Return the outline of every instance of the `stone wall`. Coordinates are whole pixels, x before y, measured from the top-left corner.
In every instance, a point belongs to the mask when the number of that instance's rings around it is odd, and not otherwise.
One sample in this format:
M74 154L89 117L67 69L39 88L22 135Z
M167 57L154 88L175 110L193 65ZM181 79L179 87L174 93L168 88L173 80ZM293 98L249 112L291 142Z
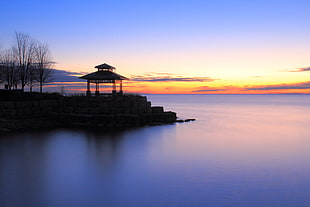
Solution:
M17 118L38 117L47 116L52 112L59 108L59 100L52 99L50 100L38 100L28 101L30 100L24 101L0 101L0 117L5 118L13 119Z
M145 96L123 95L121 96L112 96L86 97L82 96L72 97L67 97L60 102L61 107L60 108L62 111L59 112L69 113L98 114L116 114L120 113L127 114L132 114L151 113L152 111L150 102L148 102Z
M164 112L163 107L152 107L150 103L145 96L131 95L125 95L115 96L109 95L111 96L89 97L82 96L64 97L59 97L51 99L38 100L8 101L0 101L0 131L22 130L29 129L33 129L45 127L71 127L75 126L96 127L120 127L139 126L151 124L170 123L176 121L176 114L173 112Z

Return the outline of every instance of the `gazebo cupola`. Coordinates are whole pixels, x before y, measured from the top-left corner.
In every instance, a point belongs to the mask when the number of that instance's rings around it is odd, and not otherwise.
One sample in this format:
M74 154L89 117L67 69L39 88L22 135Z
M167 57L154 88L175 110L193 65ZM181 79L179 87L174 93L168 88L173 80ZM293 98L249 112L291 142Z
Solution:
M116 68L105 63L100 65L98 65L94 67L98 69L98 71L112 71L112 73L115 69Z
M123 80L127 80L129 79L125 77L118 74L112 71L115 71L115 67L109 65L105 63L104 64L98 65L94 67L98 69L98 71L80 77L80 79L86 79L87 81L87 89L86 93L89 97L91 95L90 84L91 83L95 83L96 85L96 89L95 94L97 97L100 93L99 92L99 84L102 83L112 83L113 85L112 94L117 94L116 85L116 83L119 83L119 94L123 94L122 87L122 82Z

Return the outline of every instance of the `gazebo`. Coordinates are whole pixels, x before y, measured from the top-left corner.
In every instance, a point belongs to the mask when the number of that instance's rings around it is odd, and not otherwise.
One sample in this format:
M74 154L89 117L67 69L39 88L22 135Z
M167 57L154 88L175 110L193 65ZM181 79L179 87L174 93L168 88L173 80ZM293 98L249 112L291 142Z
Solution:
M90 83L94 83L96 84L96 88L95 95L99 97L99 84L102 83L113 83L112 95L113 94L117 94L116 87L116 83L120 83L119 90L119 94L123 94L122 87L122 81L125 80L129 80L129 79L114 72L115 68L115 67L109 65L105 63L94 67L98 69L98 71L79 77L81 79L86 79L87 81L87 90L86 92L87 96L91 96Z

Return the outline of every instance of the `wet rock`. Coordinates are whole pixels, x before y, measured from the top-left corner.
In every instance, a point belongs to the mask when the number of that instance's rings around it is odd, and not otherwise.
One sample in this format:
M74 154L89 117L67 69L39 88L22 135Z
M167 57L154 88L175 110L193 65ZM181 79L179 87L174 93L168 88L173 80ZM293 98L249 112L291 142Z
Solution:
M174 122L183 123L184 123L184 120L177 120Z
M195 121L197 120L195 119L185 119L184 121L186 122Z

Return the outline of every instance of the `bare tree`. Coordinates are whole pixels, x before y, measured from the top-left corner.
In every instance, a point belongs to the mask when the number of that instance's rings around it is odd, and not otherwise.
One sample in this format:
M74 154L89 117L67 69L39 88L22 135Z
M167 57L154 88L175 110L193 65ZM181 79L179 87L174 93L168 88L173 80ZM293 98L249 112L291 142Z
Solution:
M7 83L7 89L11 90L11 89L15 88L15 89L17 88L18 80L18 72L17 68L18 68L16 61L14 58L14 54L12 50L10 49L9 49L5 51L4 52L1 56L0 64L1 70L1 76L3 81Z
M4 70L3 55L1 49L0 51L0 83L4 81Z
M33 86L37 81L40 85L40 92L42 93L43 86L44 84L53 80L53 70L49 68L54 64L51 60L51 54L49 49L46 44L42 44L32 38L27 34L19 32L15 32L14 40L12 48L10 50L6 50L2 55L0 52L0 81L6 82L9 90L16 88L17 90L17 84L21 85L22 92L24 90L26 85L29 85L30 90L32 93Z
M51 56L51 53L47 45L45 44L38 44L35 50L35 56L36 64L35 62L36 74L36 80L39 82L40 86L40 93L42 93L44 84L50 82L54 79L53 76L53 72L55 72L51 69L50 69L53 64Z
M3 54L4 56L3 51L0 50L0 83L3 82L4 82L5 76L4 72L5 70L4 69L5 65L3 59Z
M28 69L28 74L27 72L28 78L27 84L29 85L29 89L31 93L33 88L33 87L36 81L37 73L36 69L34 64L32 64Z
M14 37L15 41L12 50L18 65L18 74L21 86L22 91L24 91L24 89L27 83L29 83L30 74L30 70L33 69L32 64L33 66L35 50L37 44L35 40L31 38L28 34L17 32L15 32L15 36Z

